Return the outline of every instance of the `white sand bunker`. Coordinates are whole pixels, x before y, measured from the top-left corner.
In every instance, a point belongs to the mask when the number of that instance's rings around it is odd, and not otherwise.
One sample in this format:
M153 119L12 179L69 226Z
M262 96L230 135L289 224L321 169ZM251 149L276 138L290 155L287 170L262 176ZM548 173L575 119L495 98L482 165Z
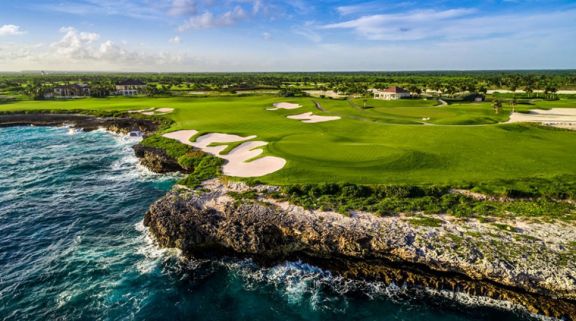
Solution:
M253 159L263 154L263 149L259 148L269 143L262 141L251 141L243 143L238 146L225 155L219 154L228 147L230 143L240 142L253 139L257 136L251 136L245 137L234 135L214 133L203 135L197 138L195 142L190 142L190 138L199 133L195 130L182 130L162 135L165 137L177 140L187 145L195 147L220 158L227 160L227 163L223 166L222 170L225 175L240 177L257 177L266 175L277 171L283 168L287 161L278 157L268 156L256 159ZM210 146L216 143L218 146Z
M128 112L131 113L139 113L150 116L157 115L162 115L170 113L174 111L174 109L172 108L167 108L163 107L165 108L151 108L140 110L133 110Z
M296 120L300 120L304 123L316 123L332 121L341 119L341 117L337 116L322 116L316 115L311 112L301 114L297 115L287 116L287 118Z
M543 125L576 130L576 108L556 108L548 110L543 110L539 109L531 110L529 114L523 113L512 113L508 122L508 123L529 122L539 123Z
M277 103L273 104L274 108L270 108L266 110L268 110L273 111L281 109L290 110L297 109L302 107L302 105L284 102L280 102L282 103Z

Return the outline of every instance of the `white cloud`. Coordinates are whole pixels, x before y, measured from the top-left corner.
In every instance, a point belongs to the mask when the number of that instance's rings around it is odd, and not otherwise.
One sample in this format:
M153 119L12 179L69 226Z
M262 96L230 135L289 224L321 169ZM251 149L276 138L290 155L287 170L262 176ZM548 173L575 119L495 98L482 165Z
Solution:
M262 33L262 39L266 40L267 41L272 39L272 34L269 32L266 32Z
M272 8L279 11L287 5L281 0L85 0L79 1L63 0L56 3L32 4L28 7L36 10L56 12L85 16L103 15L108 16L115 15L138 19L159 20L178 19L182 30L221 27L229 26L239 21L252 17L270 15Z
M175 36L171 38L170 37L169 42L172 44L180 44L181 42L181 38L179 36Z
M197 4L195 0L172 0L171 7L168 11L170 15L176 16L185 15L195 14L197 11Z
M76 15L87 16L101 15L108 16L121 16L139 19L161 19L168 12L170 12L170 3L166 0L157 1L141 0L85 0L81 1L63 0L63 1L32 4L29 7L36 10L44 11L57 12Z
M317 27L314 22L307 22L300 26L296 26L292 28L292 32L295 34L303 37L314 43L318 43L322 42L323 39L321 35L316 31Z
M510 38L516 35L531 35L536 40L540 37L547 37L560 34L564 35L567 39L572 39L567 34L573 27L573 22L576 18L576 10L555 11L544 13L529 13L489 15L470 9L454 9L442 11L430 10L395 14L370 15L343 22L324 25L320 29L343 29L352 30L362 37L370 40L393 41L429 41L438 42L460 40L472 40Z
M4 25L0 26L0 36L11 36L23 34L25 33L21 28L20 26L9 24Z
M329 24L322 27L324 29L350 29L354 30L361 35L369 39L376 40L416 40L438 36L439 30L444 31L451 21L456 21L460 18L469 19L470 15L477 11L473 9L460 8L440 11L434 10L426 10L414 11L406 13L370 15L339 23Z
M59 31L65 35L57 42L52 43L51 46L55 50L57 54L70 59L81 59L92 58L95 54L95 49L90 45L100 39L100 35L96 33L78 32L74 27L62 27Z
M244 9L240 6L236 6L234 9L227 11L220 15L216 15L209 11L207 11L199 15L193 16L178 28L179 31L185 31L191 29L201 29L219 27L229 26L239 21L246 19L248 16Z
M384 4L380 2L366 2L357 4L340 6L336 7L336 11L343 16L362 13L366 13L370 12L372 13L380 11L388 11L392 8L398 8L412 6L416 4L413 2L403 2L391 3L391 2Z
M12 49L11 56L18 55L20 60L35 61L42 65L41 70L65 63L64 70L73 68L85 70L88 65L88 69L109 68L117 69L136 68L148 68L152 66L175 65L191 60L186 54L158 52L148 52L142 48L132 49L128 48L126 43L119 44L109 40L101 40L102 36L97 33L80 31L73 27L64 27L59 30L64 35L57 41L52 43L48 46L42 46L34 48L30 48L25 52ZM23 48L27 46L19 45Z

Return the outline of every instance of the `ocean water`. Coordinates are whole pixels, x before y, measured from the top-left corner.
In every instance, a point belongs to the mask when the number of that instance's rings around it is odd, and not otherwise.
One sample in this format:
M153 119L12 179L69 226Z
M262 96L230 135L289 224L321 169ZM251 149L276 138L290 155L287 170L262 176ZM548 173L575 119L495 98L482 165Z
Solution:
M15 127L0 129L0 320L332 320L421 320L432 321L529 320L506 308L481 305L474 299L465 296L414 294L405 289L383 284L344 280L312 266L299 262L287 262L271 267L263 268L248 260L226 259L219 261L182 261L175 251L161 250L154 245L141 222L149 205L164 194L175 183L175 177L152 174L139 166L130 147L135 141L101 131L71 134L64 128Z

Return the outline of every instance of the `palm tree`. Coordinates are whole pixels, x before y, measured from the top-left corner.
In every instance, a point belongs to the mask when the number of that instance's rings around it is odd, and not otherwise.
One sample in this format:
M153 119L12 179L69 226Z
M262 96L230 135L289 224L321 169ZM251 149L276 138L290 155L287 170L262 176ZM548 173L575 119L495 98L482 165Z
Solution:
M515 112L515 108L517 104L517 100L515 96L510 102L512 108L512 112Z
M528 94L528 97L531 98L533 91L533 89L531 85L527 85L524 89L525 93Z
M493 104L492 106L496 114L500 114L499 113L502 108L502 101L500 100L496 100Z

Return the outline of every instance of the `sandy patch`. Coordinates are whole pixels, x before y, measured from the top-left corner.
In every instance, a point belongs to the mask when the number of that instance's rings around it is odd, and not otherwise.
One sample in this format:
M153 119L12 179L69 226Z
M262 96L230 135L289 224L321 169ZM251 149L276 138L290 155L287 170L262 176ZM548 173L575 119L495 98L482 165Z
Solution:
M326 91L318 90L305 90L305 92L311 96L316 97L323 97L321 96L328 97L338 99L347 97L346 95L340 94L334 91L330 90Z
M202 150L205 152L224 158L220 153L229 146L221 143L231 143L244 141L253 139L257 136L252 136L244 137L236 135L225 134L219 133L212 133L204 135L197 138L195 142L190 143L190 145ZM217 146L209 146L215 143L219 143Z
M128 111L128 113L140 113L144 115L152 116L157 115L161 115L173 112L175 110L172 108L147 108L149 109L135 110Z
M162 113L170 113L174 111L174 109L172 108L159 108L155 110L155 112Z
M322 116L316 115L311 112L303 113L303 114L287 116L287 118L296 120L300 120L304 123L316 123L332 121L341 119L341 117L337 116Z
M181 130L179 131L171 132L163 135L163 137L176 140L184 144L193 146L191 141L190 143L190 138L194 136L199 132L195 130Z
M195 130L182 130L162 135L165 137L177 140L187 145L195 147L220 158L227 160L227 163L223 166L222 170L225 175L240 177L257 177L266 175L277 171L283 168L287 161L278 157L268 156L252 160L263 153L262 147L269 143L262 141L251 141L243 143L232 150L226 155L219 154L228 147L230 143L240 142L250 140L256 138L256 136L251 136L245 137L234 135L219 133L214 133L203 135L197 138L195 142L191 142L189 139L199 133ZM209 146L214 143L218 143L223 145L213 146Z
M135 110L131 110L127 112L129 113L142 113L154 111L154 108L147 108L149 109Z
M257 177L266 175L277 171L281 169L285 166L286 162L283 158L268 156L249 161L263 153L263 149L259 148L268 144L267 142L261 141L251 141L242 144L234 149L228 155L216 155L228 161L222 168L224 175L243 177Z
M302 105L298 104L289 103L285 102L280 102L282 103L277 103L273 104L274 108L270 108L266 110L268 110L273 111L281 109L290 110L297 109L302 107Z
M494 90L489 90L488 89L487 94L501 93L525 93L525 91L523 90L518 90L514 91L503 89L496 89ZM559 90L555 93L558 94L576 94L576 90ZM544 90L534 90L533 93L544 93Z
M548 110L543 110L539 109L531 110L529 114L521 113L512 113L508 122L508 123L527 122L539 123L543 125L576 130L576 108L556 108Z

